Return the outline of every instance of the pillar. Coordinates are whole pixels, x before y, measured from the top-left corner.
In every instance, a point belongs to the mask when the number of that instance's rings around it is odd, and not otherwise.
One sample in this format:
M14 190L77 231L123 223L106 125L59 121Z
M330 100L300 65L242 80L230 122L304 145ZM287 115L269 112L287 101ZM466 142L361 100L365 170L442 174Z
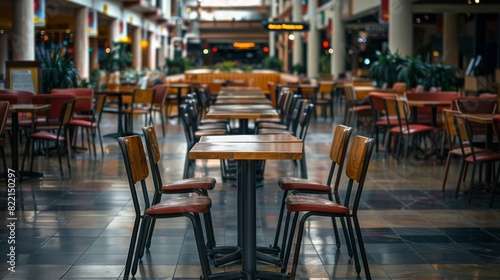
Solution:
M75 9L75 20L74 43L73 42L74 50L74 61L76 69L79 71L80 77L82 79L89 79L89 48L88 25L88 9L89 8L85 7Z
M292 61L292 66L294 66L298 64L300 64L304 65L303 56L303 41L302 32L293 32L295 38L293 42ZM294 0L293 2L292 17L292 21L297 22L302 21L301 0ZM296 73L299 74L301 73Z
M158 56L158 66L161 70L162 69L165 67L166 51L167 44L166 40L166 36L162 36L164 35L160 36L160 40Z
M390 18L389 19L389 37L388 35L389 48L392 53L398 52L401 56L413 55L413 24L412 1L404 0L391 0L389 7Z
M317 78L319 70L319 33L317 29L317 1L308 1L309 28L308 36L307 49L307 76L310 78Z
M99 69L99 60L98 55L99 49L98 42L98 38L91 38L90 41L90 43L92 46L93 51L90 54L90 69L93 70Z
M270 31L269 34L269 56L272 57L276 55L276 32ZM272 21L276 18L277 14L277 4L276 0L271 0L271 16L268 20L271 22Z
M141 42L142 38L141 29L140 27L134 27L133 31L132 32L132 68L138 71L140 71L142 67L142 55Z
M13 50L13 60L35 60L34 13L34 0L19 0L17 1L12 1L13 6L12 27L12 33L10 37Z
M156 37L155 33L151 32L149 32L148 35L148 68L152 70L155 70L156 68L156 49L157 45L156 41Z
M108 44L111 49L115 48L114 47L114 43L119 42L120 37L120 33L119 29L120 21L119 19L113 19L110 24L108 33L109 31L108 37L109 39Z
M344 23L342 19L342 2L338 0L334 3L333 17L332 21L333 21L331 42L330 45L332 46L333 52L331 56L331 73L334 77L338 77L340 73L345 73L345 59L346 55L345 42L346 39L345 34L345 28Z
M0 75L1 73L5 79L6 74L6 70L5 63L8 59L8 36L6 32L4 33L0 33Z
M442 54L443 62L450 65L454 65L458 66L459 54L459 48L458 15L453 13L444 13L443 22L443 47Z

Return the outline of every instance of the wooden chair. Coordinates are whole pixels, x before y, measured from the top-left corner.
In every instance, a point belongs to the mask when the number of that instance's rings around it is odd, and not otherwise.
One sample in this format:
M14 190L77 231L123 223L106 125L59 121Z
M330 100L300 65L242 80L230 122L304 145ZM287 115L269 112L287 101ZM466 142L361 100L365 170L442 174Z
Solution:
M394 116L387 118L385 110L385 99L388 98L397 99L397 93L390 93L372 92L368 95L371 106L372 112L372 136L375 140L375 148L378 153L379 149L379 142L380 144L379 135L380 132L384 133L383 141L384 143L391 128L398 125L398 119Z
M157 139L156 132L153 126L146 127L143 127L143 131L147 149L150 168L152 174L156 192L154 194L152 202L153 204L160 203L162 194L194 193L208 197L208 191L213 190L216 185L216 179L209 177L184 179L178 180L164 185L162 181L162 177L160 173L159 163L161 159L160 149ZM207 212L203 214L204 216L205 228L207 239L207 246L209 251L213 250L216 244L215 238L213 230L212 220L210 212ZM151 227L146 248L150 247L151 238L155 223L153 220Z
M86 131L87 143L90 151L92 146L92 148L95 158L97 153L96 148L95 139L97 135L99 142L102 156L104 156L104 151L101 131L100 128L100 124L103 110L106 99L106 95L102 94L95 97L95 99L93 103L94 105L91 112L91 117L90 121L85 118L74 118L71 120L69 125L74 128L74 133L80 128ZM73 142L76 143L76 135L73 135ZM82 135L82 143L83 141L83 133Z
M286 238L286 234L281 237L281 229L285 206L285 200L289 193L293 195L302 193L309 194L318 194L327 195L328 199L340 203L340 198L338 192L339 185L348 144L353 129L350 127L339 125L335 128L329 154L331 162L328 178L325 184L320 183L307 179L295 177L283 177L278 179L278 186L283 191L282 198L275 236L273 247L278 248L279 239L282 238L281 253L284 253ZM333 227L335 231L335 238L337 247L341 247L336 222L334 218L332 218ZM344 220L341 219L348 249L351 256L352 255ZM336 167L337 169L334 184L332 185ZM289 220L289 215L286 219ZM286 233L287 229L283 230ZM333 199L335 195L335 200Z
M187 217L191 221L195 236L196 244L204 279L209 279L211 271L204 242L203 232L201 227L200 214L205 213L209 211L212 203L210 198L206 196L194 196L171 199L162 201L155 204L150 203L150 199L147 187L147 181L149 174L147 159L140 136L130 136L128 137L119 137L118 141L121 149L126 171L134 209L135 217L125 268L123 279L128 279L130 273L136 274L139 260L143 255L147 239L149 229L153 220L183 217ZM143 198L142 203L139 197Z
M160 117L162 128L162 135L165 136L165 128L166 108L167 110L166 102L168 89L168 85L165 84L155 85L155 93L153 103L151 110L152 117L155 117L156 113L158 113Z
M152 116L152 110L154 102L155 96L155 88L147 89L143 89L135 88L132 97L131 104L122 110L125 117L125 125L128 132L133 133L133 123L135 115L141 115L145 117L145 126L153 123Z
M318 92L318 96L316 100L316 106L320 108L322 116L326 119L328 110L329 108L331 120L333 121L334 119L334 108L333 104L334 100L334 82L332 81L320 81L319 83Z
M25 148L21 168L21 174L24 170L25 159L28 153L31 149L31 154L30 171L33 171L34 154L35 154L34 150L35 142L53 143L57 152L61 176L64 180L64 175L62 163L62 154L66 152L67 163L69 175L71 176L71 151L70 146L69 123L72 117L73 109L75 101L74 99L68 99L63 105L59 114L59 124L55 132L45 131L38 131L29 135Z
M464 156L464 160L466 164L472 164L472 168L470 177L469 200L469 204L471 203L475 185L476 169L482 165L487 163L493 165L499 161L492 184L492 188L496 191L496 187L500 176L500 154L492 150L477 151L473 145L469 145L469 143L473 143L474 135L468 119L464 115L458 114L454 114L454 122L463 156L466 154L468 148L470 152L469 156ZM457 186L456 197L458 196L460 181L465 176L464 165L462 165L460 171L461 176L458 177L459 182ZM496 192L493 192L493 197ZM492 206L493 201L492 199L491 204Z
M398 121L398 125L391 128L389 136L395 135L399 141L396 141L396 159L399 159L399 149L401 145L404 145L404 159L407 160L410 146L412 146L416 150L420 150L420 142L422 138L417 136L423 135L428 137L432 143L432 151L435 147L435 142L432 134L435 130L432 126L421 124L415 124L410 122L410 110L405 100L386 98L385 101L385 106L387 122L390 122L390 118L395 117ZM386 154L389 149L390 139L388 139L386 149ZM423 139L425 147L425 151L427 150L425 138Z
M371 106L365 102L356 100L356 94L353 85L348 85L344 86L344 90L346 99L346 106L344 118L344 124L348 126L352 126L358 128L359 126L359 117L364 114L368 116L371 112Z
M358 256L358 248L362 259L366 279L371 279L369 267L360 226L357 214L361 199L363 188L375 140L361 136L356 136L352 141L346 165L346 174L348 178L346 193L342 204L323 198L316 196L292 195L288 196L285 201L287 209L290 214L294 213L293 219L287 242L287 246L281 272L286 272L288 261L293 243L295 229L298 222L299 215L303 213L302 217L300 221L296 238L294 255L290 275L291 279L295 279L299 259L303 233L307 219L312 216L320 216L333 218L337 217L346 219L349 238L354 256L356 270L359 276L361 269Z

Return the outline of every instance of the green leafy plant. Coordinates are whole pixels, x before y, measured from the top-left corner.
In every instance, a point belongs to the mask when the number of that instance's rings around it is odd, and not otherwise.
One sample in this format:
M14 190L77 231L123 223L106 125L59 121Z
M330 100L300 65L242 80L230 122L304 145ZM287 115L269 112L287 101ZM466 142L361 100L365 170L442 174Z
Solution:
M264 58L262 64L263 62L263 67L266 69L274 70L278 71L282 71L283 63L279 58L275 57L276 56L271 57L267 56L269 57Z
M321 55L319 63L320 67L319 72L324 75L326 74L330 74L330 56L325 54Z
M402 66L403 58L397 53L392 54L389 50L386 54L376 50L377 59L370 67L370 78L375 81L377 86L381 87L385 84L390 87L398 80L398 72Z
M303 64L299 63L296 64L292 66L292 70L294 74L304 74L305 72L305 66Z
M216 68L220 71L225 72L229 72L235 70L237 67L236 63L232 61L224 61L217 64L216 63Z
M166 65L168 69L168 74L170 75L184 73L185 70L189 70L190 66L190 61L185 61L187 60L179 57L172 60L170 59L166 59Z
M414 88L418 85L423 84L428 74L429 66L422 61L421 56L414 57L404 57L401 62L401 66L397 67L399 71L397 77L397 81L402 81L406 83L408 88Z
M42 71L42 90L44 93L48 93L55 88L71 88L78 87L79 72L74 65L72 57L68 56L65 51L57 48L52 50L37 49L36 54L36 58L41 61Z
M124 70L131 66L132 60L132 53L127 50L127 44L122 42L113 42L113 49L109 52L104 60L103 65L104 67L109 73Z
M422 83L424 86L425 90L428 90L432 87L440 87L442 91L456 90L457 76L457 67L440 63L438 64L428 64L426 72L426 76Z

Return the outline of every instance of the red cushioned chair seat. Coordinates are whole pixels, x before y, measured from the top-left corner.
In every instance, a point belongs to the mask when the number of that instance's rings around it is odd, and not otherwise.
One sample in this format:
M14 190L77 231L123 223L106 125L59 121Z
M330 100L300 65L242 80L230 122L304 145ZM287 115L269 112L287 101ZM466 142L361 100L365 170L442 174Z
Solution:
M481 162L496 161L500 160L500 154L496 153L492 151L484 151L482 152L476 152L476 157L475 157L477 162ZM471 155L467 157L466 156L465 161L473 163L474 161L474 159L472 155Z
M145 214L150 215L163 215L183 213L189 212L198 213L204 213L209 211L211 206L211 198L204 196L195 196L193 197L185 197L167 200L154 205L149 208L145 211Z
M315 182L307 179L294 177L283 177L278 180L278 186L283 190L298 190L296 189L307 190L327 192L331 191L331 187L327 185Z
M195 190L196 189L200 189L213 190L216 184L216 180L213 178L190 178L188 179L183 179L164 185L161 189L162 192L168 192L184 190L191 189Z
M63 136L59 136L59 139L57 135L46 131L40 131L30 135L30 137L38 139L53 141L64 141L65 137Z
M340 214L345 214L349 213L349 209L330 200L318 197L296 195L292 195L287 197L286 201L287 209L292 212L307 211L327 213Z

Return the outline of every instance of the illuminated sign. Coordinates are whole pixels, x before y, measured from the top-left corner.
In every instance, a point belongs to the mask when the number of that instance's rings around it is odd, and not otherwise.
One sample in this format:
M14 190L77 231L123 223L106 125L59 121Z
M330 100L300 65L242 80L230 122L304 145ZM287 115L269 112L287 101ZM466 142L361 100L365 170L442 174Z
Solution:
M309 24L305 22L264 22L262 27L266 30L271 31L292 31L296 32L307 31L309 30Z
M233 47L234 47L238 49L249 49L255 47L255 43L253 42L235 42L233 43Z

